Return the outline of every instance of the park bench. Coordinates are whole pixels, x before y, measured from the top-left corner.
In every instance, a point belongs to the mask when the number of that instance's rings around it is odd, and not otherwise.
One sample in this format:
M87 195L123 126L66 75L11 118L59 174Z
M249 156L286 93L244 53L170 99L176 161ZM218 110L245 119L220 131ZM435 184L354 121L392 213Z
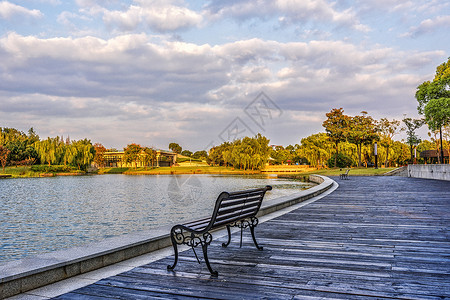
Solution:
M228 241L222 244L222 247L227 247L231 240L231 234L230 227L237 227L241 229L241 236L240 247L242 247L242 233L243 229L249 227L251 232L252 238L255 245L258 250L263 250L263 247L258 245L255 236L254 229L258 224L258 219L256 216L261 206L262 201L266 191L271 190L272 186L267 186L262 188L233 192L222 192L217 198L211 218L206 218L183 224L176 225L172 227L170 235L175 254L175 260L173 265L168 265L167 270L174 270L178 260L178 250L177 245L184 244L190 246L193 250L196 258L199 263L201 263L195 251L195 247L200 246L202 247L205 263L212 276L218 276L218 272L212 269L208 259L207 250L208 245L212 242L212 236L210 231L221 227L226 226L228 234Z
M348 169L343 173L342 173L339 175L340 179L348 179L348 174L350 169Z

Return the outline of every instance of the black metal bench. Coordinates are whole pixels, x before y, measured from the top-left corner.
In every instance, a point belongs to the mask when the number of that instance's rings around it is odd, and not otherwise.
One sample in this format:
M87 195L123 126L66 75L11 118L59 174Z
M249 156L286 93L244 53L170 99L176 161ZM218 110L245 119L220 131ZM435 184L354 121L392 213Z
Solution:
M339 175L340 179L348 179L348 174L350 169L348 169L344 172L346 173L342 173Z
M211 218L207 218L183 224L173 226L171 230L171 239L175 254L175 260L173 265L168 265L167 270L174 270L178 260L178 250L177 245L185 244L191 247L199 264L200 262L194 248L201 245L203 252L205 262L212 276L218 276L218 272L213 270L210 265L207 254L207 247L212 241L212 236L210 231L220 227L226 226L228 234L228 241L222 244L223 247L227 247L231 240L231 234L230 227L237 227L241 228L241 236L240 247L242 247L242 229L249 227L250 229L253 241L257 249L262 250L264 249L257 244L255 236L254 229L259 222L256 216L261 206L262 201L266 191L271 190L272 186L267 186L263 188L227 193L229 192L222 192L216 201L214 210Z

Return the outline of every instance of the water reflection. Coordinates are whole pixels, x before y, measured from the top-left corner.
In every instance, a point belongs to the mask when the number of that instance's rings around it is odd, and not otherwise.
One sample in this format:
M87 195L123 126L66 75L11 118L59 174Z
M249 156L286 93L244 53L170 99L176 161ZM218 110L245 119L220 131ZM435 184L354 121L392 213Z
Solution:
M305 186L305 183L283 179L252 176L188 175L171 176L167 175L151 176L105 175L101 176L90 176L35 178L0 180L0 203L1 207L0 218L0 262L18 259L31 255L75 246L104 238L157 227L209 215L213 208L216 198L221 191L233 191L264 186L270 184L275 188L267 193L265 201L290 194Z

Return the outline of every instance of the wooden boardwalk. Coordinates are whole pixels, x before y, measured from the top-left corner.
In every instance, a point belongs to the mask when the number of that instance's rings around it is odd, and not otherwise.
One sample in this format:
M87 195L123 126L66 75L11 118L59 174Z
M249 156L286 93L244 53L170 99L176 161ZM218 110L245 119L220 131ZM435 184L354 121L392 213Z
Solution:
M261 224L255 229L259 244L265 247L261 252L254 247L249 233L245 231L243 248L239 249L239 235L234 233L232 242L227 249L220 246L225 238L218 239L211 244L208 252L213 268L219 271L219 278L211 278L205 264L198 265L191 249L182 253L175 272L167 271L166 266L174 261L172 256L106 279L61 296L56 299L169 299L202 298L227 299L435 299L450 298L450 241L448 229L450 222L450 182L397 177L352 177L345 181L334 178L341 186L329 195L311 204Z

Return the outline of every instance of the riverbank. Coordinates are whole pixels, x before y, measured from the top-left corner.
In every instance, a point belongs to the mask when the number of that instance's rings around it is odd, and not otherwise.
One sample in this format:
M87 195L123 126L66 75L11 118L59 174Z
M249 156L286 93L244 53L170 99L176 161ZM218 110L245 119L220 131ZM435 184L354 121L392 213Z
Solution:
M40 168L40 166L34 166L35 170L30 166L15 166L13 167L6 167L4 172L0 173L0 178L22 178L43 177L66 176L76 176L88 174L86 172L78 170L74 168L65 167L60 169L58 166L53 166L49 168Z
M42 172L33 171L31 167L27 166L11 167L7 167L4 173L0 174L0 178L16 178L39 177L68 176L72 176L92 174L114 174L137 175L171 175L194 174L209 174L232 175L248 175L263 174L267 175L274 174L281 177L287 176L293 178L301 179L312 174L317 174L325 176L337 176L344 171L338 168L324 169L317 169L306 166L268 166L262 170L241 170L230 167L216 166L193 165L191 166L159 167L160 168L101 168L94 172L85 172L73 169L63 172L59 171L53 172L46 171ZM352 168L348 176L365 176L382 175L397 168L381 168L377 169L371 168Z

